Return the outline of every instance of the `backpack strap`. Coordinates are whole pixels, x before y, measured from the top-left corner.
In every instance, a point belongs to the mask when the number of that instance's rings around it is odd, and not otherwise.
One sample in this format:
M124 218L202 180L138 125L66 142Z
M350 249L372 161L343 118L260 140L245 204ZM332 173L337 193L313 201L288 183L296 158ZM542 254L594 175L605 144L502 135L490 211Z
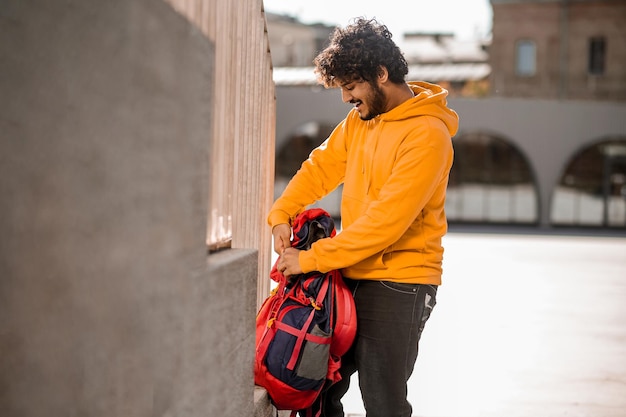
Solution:
M283 304L286 298L285 288L286 284L285 281L280 281L277 287L272 291L271 296L266 299L267 307L269 310L265 319L265 327L260 338L257 333L257 351L264 357L270 344L274 337L268 336L268 332L273 336L276 330L277 316L280 310L281 305ZM265 311L265 304L260 311ZM257 321L259 320L259 316L257 314Z
M300 410L294 413L299 413L300 417L322 417L323 401L323 396L321 392L311 406L303 410ZM295 417L293 410L290 417Z
M312 340L316 337L308 333L309 327L314 317L316 310L314 307L311 311L307 320L301 329L295 329L282 323L277 323L278 327L292 334L297 337L296 343L293 350L291 358L287 365L287 369L291 370L295 369L296 364L305 339ZM329 287L329 280L325 279L319 292L316 301L320 306L324 298ZM291 329L291 331L285 329L287 328Z

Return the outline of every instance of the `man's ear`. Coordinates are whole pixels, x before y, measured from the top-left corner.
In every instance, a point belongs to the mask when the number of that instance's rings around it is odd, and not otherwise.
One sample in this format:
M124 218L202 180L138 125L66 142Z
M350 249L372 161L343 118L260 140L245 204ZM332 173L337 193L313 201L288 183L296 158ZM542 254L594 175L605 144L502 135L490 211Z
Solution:
M387 82L389 77L388 76L388 71L386 67L382 65L380 66L379 66L377 79L379 83L383 84Z

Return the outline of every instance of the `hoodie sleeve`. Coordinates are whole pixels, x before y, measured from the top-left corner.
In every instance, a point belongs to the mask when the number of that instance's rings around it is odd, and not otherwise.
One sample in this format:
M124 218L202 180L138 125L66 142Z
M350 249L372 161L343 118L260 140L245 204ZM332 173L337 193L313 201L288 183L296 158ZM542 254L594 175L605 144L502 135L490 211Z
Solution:
M450 134L444 123L439 118L426 116L422 118L418 126L399 146L392 171L380 190L377 199L371 202L365 212L334 238L320 240L313 245L310 251L300 253L300 264L304 272L317 270L322 272L351 266L371 256L377 255L400 239L413 224L418 216L424 215L423 211L431 200L442 198L435 193L445 193L445 187L449 170L452 164L452 146Z
M346 161L346 124L344 119L321 145L314 149L298 171L290 181L282 194L274 203L269 213L267 221L271 228L278 224L286 223L291 224L293 219L309 205L319 200L334 190L344 180Z

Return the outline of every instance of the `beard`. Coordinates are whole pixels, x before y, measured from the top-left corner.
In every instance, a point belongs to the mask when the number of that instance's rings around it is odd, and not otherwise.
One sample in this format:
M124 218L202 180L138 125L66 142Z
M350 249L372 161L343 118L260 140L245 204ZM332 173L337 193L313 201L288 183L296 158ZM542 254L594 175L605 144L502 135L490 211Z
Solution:
M381 114L385 112L385 106L386 98L384 92L374 83L370 83L371 88L371 92L366 98L366 102L368 106L368 112L359 116L364 121L370 120Z

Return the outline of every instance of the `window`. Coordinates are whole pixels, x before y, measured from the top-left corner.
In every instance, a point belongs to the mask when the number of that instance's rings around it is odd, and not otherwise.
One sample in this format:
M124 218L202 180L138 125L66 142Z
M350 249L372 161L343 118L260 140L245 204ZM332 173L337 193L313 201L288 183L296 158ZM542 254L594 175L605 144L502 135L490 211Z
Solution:
M530 40L521 40L517 42L516 49L516 73L520 76L533 76L536 72L536 45L534 41Z
M606 41L604 37L594 37L589 40L589 55L588 68L589 74L596 75L601 75L605 73L606 51Z

